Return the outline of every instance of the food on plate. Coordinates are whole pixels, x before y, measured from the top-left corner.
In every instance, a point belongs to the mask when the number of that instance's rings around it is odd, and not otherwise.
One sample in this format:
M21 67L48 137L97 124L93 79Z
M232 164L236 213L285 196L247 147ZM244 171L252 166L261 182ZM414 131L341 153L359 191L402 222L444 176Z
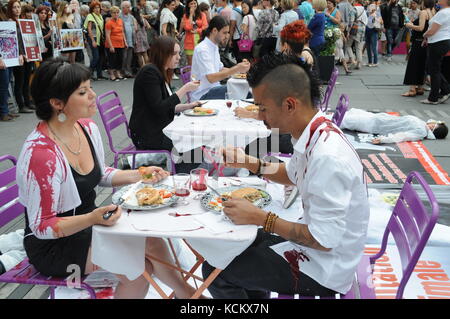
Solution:
M139 175L140 173L142 177L142 179L146 180L144 179L152 179L153 177L153 173L146 174L146 167L141 166L141 167L138 168Z
M149 187L145 187L136 192L136 197L138 201L139 206L144 206L155 205L164 204L164 199L172 197L172 193L167 191L163 189L157 189Z
M254 202L262 197L261 192L257 189L249 187L245 187L247 188L241 188L231 192L230 197L236 199L243 198L253 203Z
M254 104L250 104L250 105L245 106L245 109L248 111L255 112L259 112L259 106L258 106Z
M234 78L241 79L246 79L247 77L246 73L237 73L239 74L235 74L234 77Z
M243 198L255 204L259 199L263 198L267 198L269 195L263 191L249 187L245 187L247 188L242 188L232 191L225 192L221 192L221 196L216 196L211 198L207 205L211 209L217 211L222 211L224 207L222 202L232 198L238 199L236 198Z
M193 113L197 115L201 115L212 114L214 113L214 110L209 108L198 107L194 107L193 109Z

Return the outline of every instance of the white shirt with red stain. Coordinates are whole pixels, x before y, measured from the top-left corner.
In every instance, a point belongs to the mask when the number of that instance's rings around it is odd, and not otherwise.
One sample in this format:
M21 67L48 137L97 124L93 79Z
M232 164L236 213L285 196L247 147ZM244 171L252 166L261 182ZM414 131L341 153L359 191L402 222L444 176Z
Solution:
M79 206L81 202L72 172L68 161L60 147L48 137L48 125L44 122L40 122L35 129L27 138L20 153L17 165L16 178L19 189L19 202L27 208L29 224L30 229L37 238L44 239L54 239L59 231L58 226L59 214L72 210ZM86 130L92 141L102 173L102 178L99 186L112 187L112 179L118 169L105 166L103 145L98 126L90 119L80 119L79 123Z
M303 216L298 222L308 225L308 229L312 235L323 247L332 249L327 252L306 247L288 242L292 247L284 250L296 249L295 259L298 263L299 270L325 287L341 293L347 293L351 287L355 272L363 252L367 232L369 217L369 204L367 194L367 189L363 173L363 166L356 152L339 128L330 121L325 119L325 113L318 112L307 126L298 140L292 139L294 147L294 153L286 171L291 181L298 187L303 206ZM292 261L292 255L281 254Z

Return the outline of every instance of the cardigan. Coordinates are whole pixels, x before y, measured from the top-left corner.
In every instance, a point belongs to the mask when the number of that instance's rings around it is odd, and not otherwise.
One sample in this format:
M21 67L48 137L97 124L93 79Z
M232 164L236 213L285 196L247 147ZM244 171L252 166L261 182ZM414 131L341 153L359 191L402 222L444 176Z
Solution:
M161 130L173 121L175 113L175 106L181 102L177 94L169 94L166 88L163 76L154 64L148 64L141 69L136 76L133 88L133 101L130 125L131 137L136 148L141 150L152 149L157 150L162 149L162 142L165 136Z
M49 137L47 122L40 122L27 138L23 146L17 162L16 178L19 190L19 202L26 207L30 229L38 239L55 239L58 232L58 223L61 218L57 215L77 208L81 202L69 162L60 147ZM110 167L105 167L103 142L98 128L92 119L82 119L77 122L87 131L95 149L102 176L99 186L111 187L113 177L118 170Z

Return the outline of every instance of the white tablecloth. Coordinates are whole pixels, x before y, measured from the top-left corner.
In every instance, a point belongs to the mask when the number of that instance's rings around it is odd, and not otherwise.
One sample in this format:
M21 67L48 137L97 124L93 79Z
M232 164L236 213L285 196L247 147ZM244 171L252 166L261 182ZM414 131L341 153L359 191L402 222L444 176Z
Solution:
M234 99L246 99L249 92L250 91L250 87L246 79L236 79L232 77L227 81L227 91L229 95L229 98Z
M214 234L205 228L191 231L172 231L168 232L148 231L138 231L133 225L139 224L139 219L147 221L151 218L157 218L159 223L165 219L168 223L175 218L200 218L204 214L216 214L202 210L199 200L188 199L192 204L185 206L179 205L173 208L167 208L159 210L123 213L117 224L111 227L93 226L92 247L92 262L100 267L113 273L126 275L130 280L134 280L144 272L145 248L146 237L178 238L183 238L213 266L223 270L232 260L246 249L256 237L257 227L253 225L234 226L233 232ZM282 211L283 195L283 187L275 184L268 184L266 189L272 196L273 201L266 209L278 212ZM175 217L168 215L170 212L191 213L196 215L183 217ZM298 205L294 205L284 214L298 215ZM231 180L220 177L219 186L225 186L224 183ZM238 178L243 181L251 181L251 178Z
M218 109L219 111L218 115L212 116L195 117L182 114L174 119L175 120L163 129L163 133L172 140L174 146L178 152L183 153L195 149L204 145L211 147L226 146L244 147L258 138L263 138L269 136L270 132L262 122L254 119L240 119L234 116L233 109L238 106L244 106L249 104L235 99L231 108L227 108L225 100L210 100L202 107Z

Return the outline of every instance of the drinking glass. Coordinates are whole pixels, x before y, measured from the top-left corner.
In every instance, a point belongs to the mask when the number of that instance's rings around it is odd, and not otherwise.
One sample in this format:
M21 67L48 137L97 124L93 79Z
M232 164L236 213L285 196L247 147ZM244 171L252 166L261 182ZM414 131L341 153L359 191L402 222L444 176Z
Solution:
M207 190L208 172L208 170L201 168L197 168L190 171L190 173L191 189L196 192L197 192L197 195L193 198L195 199L199 199L202 194Z
M181 202L178 204L187 205L190 203L186 200L186 197L190 195L190 174L183 173L180 173L172 175L173 180L174 194L177 196L182 198Z
M230 93L226 92L225 95L226 104L229 109L231 108L233 103L230 96Z

